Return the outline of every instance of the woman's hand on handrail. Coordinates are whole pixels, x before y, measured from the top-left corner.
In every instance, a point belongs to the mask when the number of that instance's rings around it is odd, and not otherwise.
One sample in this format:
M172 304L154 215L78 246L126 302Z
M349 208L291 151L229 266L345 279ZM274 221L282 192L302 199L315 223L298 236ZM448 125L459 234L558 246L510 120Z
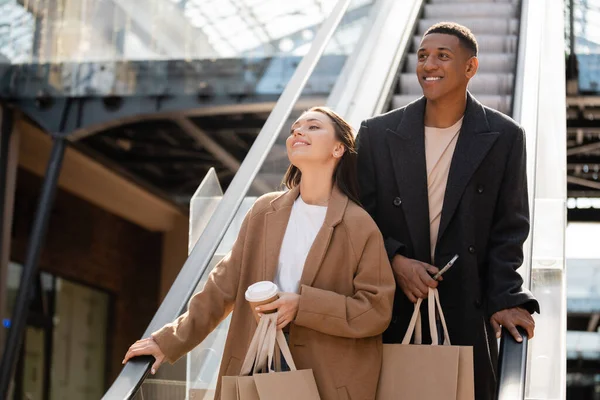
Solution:
M154 357L155 361L150 372L154 375L165 359L165 356L156 342L152 337L136 341L128 350L122 363L125 364L132 358L137 356L150 355Z

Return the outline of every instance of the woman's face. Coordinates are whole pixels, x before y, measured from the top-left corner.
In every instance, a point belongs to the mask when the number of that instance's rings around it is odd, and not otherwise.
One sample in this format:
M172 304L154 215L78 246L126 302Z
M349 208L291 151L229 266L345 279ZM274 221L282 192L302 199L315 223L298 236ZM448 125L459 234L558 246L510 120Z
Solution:
M328 116L322 113L314 111L310 111L305 113L292 124L290 135L286 142L286 146L289 159L291 163L300 169L304 166L311 165L326 165L330 163L334 166L336 162L343 154L344 150L344 146L336 137L333 122Z

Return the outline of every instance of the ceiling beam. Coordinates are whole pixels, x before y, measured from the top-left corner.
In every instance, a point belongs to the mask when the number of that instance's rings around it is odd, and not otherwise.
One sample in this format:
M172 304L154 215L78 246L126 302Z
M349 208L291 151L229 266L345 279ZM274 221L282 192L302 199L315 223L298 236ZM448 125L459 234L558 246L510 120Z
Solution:
M235 103L223 105L214 105L178 111L154 112L150 114L141 114L120 118L116 118L103 123L87 126L74 131L68 138L71 141L77 141L101 132L105 130L139 122L162 120L175 118L185 116L190 118L208 116L222 116L226 118L232 114L259 113L265 113L269 114L275 106L276 102L260 102L239 104ZM303 111L313 106L326 103L326 98L322 97L317 97L303 96L296 102L294 111Z
M600 321L600 313L595 313L591 315L587 328L587 331L590 332L596 332L597 328L598 330L598 325Z
M600 191L600 182L591 181L586 179L571 176L567 176L567 182L570 183L594 189L599 189Z
M571 107L578 107L582 108L589 107L600 107L600 96L567 96L566 101L567 105Z
M241 164L239 160L233 156L210 136L189 119L185 117L174 118L174 122L185 132L191 137L193 138L233 173L237 172ZM266 193L273 191L272 187L257 177L256 177L252 183L253 187L261 192Z
M103 209L151 231L167 231L171 229L176 219L185 216L184 212L169 202L151 193L114 172L95 160L68 146L66 150L63 166L58 183L60 188L77 196ZM21 138L19 154L19 166L39 176L44 176L52 144L52 138L24 120L18 120L17 125Z
M600 126L583 128L583 127L572 126L567 129L567 133L572 135L573 134L580 134L578 133L585 134L595 134L600 135Z
M597 143L592 143L575 147L574 147L567 149L567 156L570 156L580 154L585 154L594 151L600 150L600 142L595 142Z

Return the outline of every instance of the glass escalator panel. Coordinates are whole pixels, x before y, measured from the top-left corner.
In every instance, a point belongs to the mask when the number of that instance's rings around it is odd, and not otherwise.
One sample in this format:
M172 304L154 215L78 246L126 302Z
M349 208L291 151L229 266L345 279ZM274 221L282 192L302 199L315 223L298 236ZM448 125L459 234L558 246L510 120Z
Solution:
M261 183L253 184L248 196L244 198L241 206L214 256L211 267L229 251L237 235L244 217L258 196L266 191L281 190L281 182L288 164L285 148L285 141L292 120L298 117L301 112L311 105L319 105L324 103L333 85L329 85L320 78L324 76L329 76L328 82L334 83L336 78L340 73L349 54L356 49L359 37L366 24L368 13L361 14L360 18L355 18L356 9L355 5L368 6L372 2L356 1L351 3L345 17L336 30L307 85L322 85L323 95L313 99L306 91L295 107L289 120L285 124L275 143L266 157L261 169L255 180ZM223 351L228 330L230 318L228 317L202 343L187 355L187 393L189 398L207 400L213 398ZM202 289L208 272L197 286L196 292ZM194 226L191 226L191 234L194 235Z
M307 52L318 29L335 5L335 0L301 0L290 2L271 0L87 0L56 2L52 0L6 0L0 3L0 67L10 66L9 78L3 79L3 92L21 97L36 97L42 92L54 96L196 95L202 98L223 95L281 94L303 55ZM354 0L350 6L343 24L330 43L325 53L330 62L341 64L357 42L373 0Z
M281 123L273 124L270 116L238 172L245 176L253 167L259 174L247 184L251 191L242 193L239 201L232 198L238 190L231 187L242 187L235 178L224 196L214 173L209 173L192 199L190 217L190 249L194 248L195 240L200 245L194 250L154 319L159 320L159 314L165 314L163 307L169 300L172 291L182 289L182 274L188 276L187 267L198 247L203 248L201 237L208 235L220 238L215 250L200 257L210 256L207 267L195 286L194 293L202 289L212 268L230 250L240 228L243 218L256 199L257 195L280 188L280 183L288 164L284 144L291 123L281 119ZM295 18L299 15L310 16L309 24L296 24L295 29L314 26L317 9L322 11L318 25L331 9L306 7L307 3L335 5L334 15L345 9L341 22L331 25L333 19L328 20L323 27L336 26L315 68L306 81L302 94L289 104L290 118L296 118L307 106L324 104L349 55L359 47L359 38L368 21L372 1L356 0L336 2L332 1L300 2L294 7L290 2L280 6ZM229 316L196 348L172 366L164 364L156 374L147 377L136 395L135 399L178 398L213 399L219 368L229 325ZM124 392L136 386L135 381L141 372L138 366L127 366L105 397ZM286 47L286 51L295 51L299 62L313 40L324 42L325 37L320 30L314 35L306 33L299 38L290 38L294 45ZM281 82L288 83L296 67L303 71L303 65L294 65L293 69L284 67L285 59L281 57L273 57L271 67L277 70L276 75L290 75ZM231 212L235 213L230 223L219 218L223 213L221 209L235 203ZM278 106L291 98L285 90L272 114L277 114ZM274 139L275 145L271 146L261 139L261 135ZM315 97L312 85L317 86L322 95ZM220 225L221 235L212 235L216 225ZM147 332L152 332L157 321L153 320ZM249 160L261 159L257 167L249 165L256 162ZM270 126L278 126L268 133ZM202 266L195 266L196 270Z

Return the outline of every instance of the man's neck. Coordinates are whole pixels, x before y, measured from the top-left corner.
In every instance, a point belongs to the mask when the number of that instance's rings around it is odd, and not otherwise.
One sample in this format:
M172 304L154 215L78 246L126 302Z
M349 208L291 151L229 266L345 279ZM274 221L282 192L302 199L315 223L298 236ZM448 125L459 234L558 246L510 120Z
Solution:
M466 109L467 96L465 91L464 96L441 99L435 101L427 100L424 120L425 126L437 128L448 128L452 126L462 118Z

